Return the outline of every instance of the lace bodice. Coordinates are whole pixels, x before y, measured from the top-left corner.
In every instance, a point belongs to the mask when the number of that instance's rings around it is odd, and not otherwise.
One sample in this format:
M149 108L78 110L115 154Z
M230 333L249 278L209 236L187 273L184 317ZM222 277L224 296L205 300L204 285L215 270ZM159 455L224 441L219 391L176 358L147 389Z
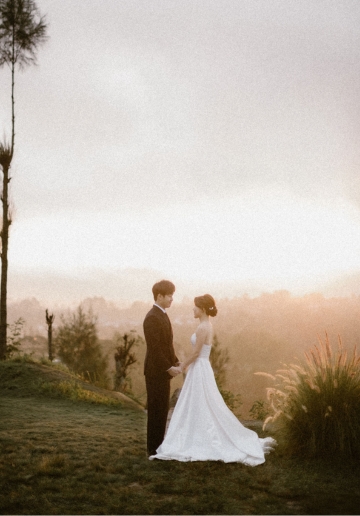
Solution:
M208 359L210 355L211 349L211 344L204 344L202 347L199 357L200 358L204 358ZM192 346L194 346L196 342L196 333L193 333L191 337L191 342Z

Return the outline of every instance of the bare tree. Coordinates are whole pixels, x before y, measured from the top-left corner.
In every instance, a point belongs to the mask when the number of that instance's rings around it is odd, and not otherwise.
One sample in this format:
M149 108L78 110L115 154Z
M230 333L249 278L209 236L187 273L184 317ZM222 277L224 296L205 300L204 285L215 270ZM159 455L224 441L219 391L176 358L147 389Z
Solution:
M54 360L53 359L52 339L52 325L55 318L54 314L49 315L48 313L48 309L46 309L46 320L48 327L48 356L50 361Z
M131 383L129 375L129 370L130 366L136 363L137 359L134 352L130 350L142 340L141 337L137 335L130 335L125 333L122 337L120 334L115 334L114 339L117 345L115 355L114 355L116 367L114 387L114 390L124 393L129 393Z
M20 69L32 64L36 64L36 49L47 39L46 32L47 27L44 16L40 16L36 3L32 0L0 0L0 67L7 63L11 72L11 138L9 146L5 141L0 145L0 163L3 174L3 186L1 199L3 206L1 238L1 258L2 262L1 273L0 302L0 359L5 359L6 355L7 323L7 289L9 228L11 224L11 217L9 213L8 190L10 179L10 168L14 153L15 139L15 70L17 65Z

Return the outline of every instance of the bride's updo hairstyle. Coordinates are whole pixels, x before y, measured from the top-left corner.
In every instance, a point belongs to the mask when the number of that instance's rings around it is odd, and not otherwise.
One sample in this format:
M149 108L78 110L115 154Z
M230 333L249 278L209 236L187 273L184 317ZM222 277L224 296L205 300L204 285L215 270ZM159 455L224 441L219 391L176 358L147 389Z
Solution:
M204 294L206 295L195 297L194 300L194 304L199 308L205 310L206 315L208 315L212 317L215 317L217 313L217 309L216 307L214 298L210 295L208 294Z

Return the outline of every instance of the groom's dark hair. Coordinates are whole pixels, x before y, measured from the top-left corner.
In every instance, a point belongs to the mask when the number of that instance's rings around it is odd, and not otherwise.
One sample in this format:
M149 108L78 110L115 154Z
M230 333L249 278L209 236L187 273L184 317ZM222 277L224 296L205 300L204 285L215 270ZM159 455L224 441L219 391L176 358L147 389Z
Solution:
M165 280L161 280L153 285L152 290L152 291L154 298L155 302L159 294L164 295L162 296L174 294L175 290L175 286L171 281Z

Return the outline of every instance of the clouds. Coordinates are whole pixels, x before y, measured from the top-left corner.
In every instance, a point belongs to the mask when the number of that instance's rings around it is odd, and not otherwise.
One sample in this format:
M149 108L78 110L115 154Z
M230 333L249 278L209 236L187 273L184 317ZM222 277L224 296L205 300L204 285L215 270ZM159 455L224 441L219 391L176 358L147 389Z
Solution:
M351 195L346 185L357 167L358 116L359 34L360 9L356 2L328 3L298 2L153 2L149 3L117 2L55 3L44 0L38 4L50 19L50 42L39 53L39 68L25 71L18 85L18 159L20 174L25 164L40 181L34 183L21 176L15 188L18 202L24 202L24 193L33 192L24 209L45 210L57 203L60 210L70 204L92 207L96 201L94 190L114 209L122 209L121 197L138 204L151 203L157 192L181 203L198 195L213 196L241 195L244 189L276 184L311 197L319 189ZM49 172L56 180L47 182Z
M39 0L40 11L48 15L50 40L38 53L39 66L18 74L16 87L17 135L12 187L18 235L33 261L40 260L35 242L46 248L58 249L51 228L55 228L57 237L67 246L69 227L75 236L73 256L83 263L83 249L106 248L112 266L116 261L105 227L131 228L153 218L169 219L180 237L172 243L176 249L179 244L179 265L191 254L194 240L182 231L181 224L190 235L192 226L184 222L184 213L191 213L194 224L202 228L204 211L215 211L220 245L226 249L233 236L222 229L229 222L223 206L246 206L250 197L254 212L271 198L286 197L296 210L324 202L336 212L339 202L360 205L359 138L360 7L357 0L331 1L247 0L201 0L193 1L157 0L150 2L88 0L84 2ZM10 122L10 77L4 68L0 73L0 116L6 127ZM141 232L143 247L136 252L147 257L148 265L158 270L159 262L152 263L154 241ZM146 266L130 253L123 267ZM159 247L164 248L171 239L165 231L159 238ZM282 266L286 268L297 248L294 244ZM99 229L96 238L91 231L93 220ZM241 243L236 243L233 253L241 255ZM43 237L35 231L35 227L43 228ZM86 241L78 251L75 243ZM245 276L251 277L249 262ZM229 268L239 270L232 261Z

